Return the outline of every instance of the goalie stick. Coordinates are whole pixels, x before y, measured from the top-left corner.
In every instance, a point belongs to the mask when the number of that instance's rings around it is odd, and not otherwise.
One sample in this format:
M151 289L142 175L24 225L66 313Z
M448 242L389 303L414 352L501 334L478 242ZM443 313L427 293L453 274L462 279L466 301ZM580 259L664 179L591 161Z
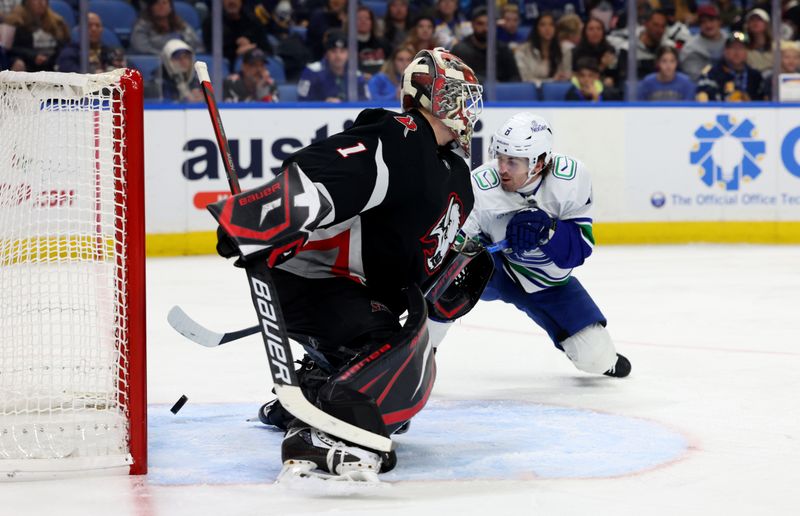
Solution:
M313 427L340 438L374 450L389 452L393 450L394 444L390 438L363 429L334 417L318 408L306 399L301 390L294 368L294 362L282 312L266 261L257 259L254 263L245 266L252 299L260 322L258 326L265 344L276 395L285 409L293 415ZM206 63L197 61L195 67L208 109L232 194L237 194L241 192L236 171L216 104Z
M212 348L250 336L260 332L260 326L256 325L238 330L220 333L209 329L192 318L180 307L176 305L171 308L167 319L172 328L189 340L205 347ZM507 248L507 241L503 240L486 246L486 250L491 253L501 251ZM452 275L456 276L466 264L461 261L453 265L456 269Z

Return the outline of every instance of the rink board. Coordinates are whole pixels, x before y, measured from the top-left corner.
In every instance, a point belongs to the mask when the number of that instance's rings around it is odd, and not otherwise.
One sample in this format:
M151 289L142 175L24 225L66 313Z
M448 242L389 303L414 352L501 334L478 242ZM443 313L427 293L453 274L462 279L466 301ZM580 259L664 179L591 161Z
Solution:
M485 109L473 140L473 166L485 160L491 132L509 116L521 110L533 110L549 120L554 130L555 151L582 159L593 176L596 232L599 243L749 242L754 243L800 243L800 108L765 104L714 106L670 106L628 105L589 108L549 104ZM148 255L199 254L213 252L214 224L205 206L227 195L227 184L206 110L196 107L145 109L145 127ZM220 109L244 190L268 181L287 156L312 142L342 130L352 122L363 107L305 107L298 103L293 107L261 107L229 105Z

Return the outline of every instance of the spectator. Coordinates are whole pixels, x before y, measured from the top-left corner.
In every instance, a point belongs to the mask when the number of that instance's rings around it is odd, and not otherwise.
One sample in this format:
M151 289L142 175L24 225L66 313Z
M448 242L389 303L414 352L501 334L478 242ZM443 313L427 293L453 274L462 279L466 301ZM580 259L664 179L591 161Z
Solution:
M62 17L49 8L49 0L23 0L21 4L15 7L10 14L6 16L4 22L15 28L12 47L8 50L10 54L20 57L25 63L25 69L30 72L41 71L54 69L55 61L60 51L70 40L69 29Z
M430 50L435 47L434 34L434 21L432 17L424 15L417 17L407 39L401 46L410 46L415 49L415 54L422 50Z
M668 23L665 34L665 38L669 39L679 51L692 36L690 30L685 21L686 19L694 21L696 17L690 10L682 11L677 10L682 7L687 9L685 0L678 0L674 2L671 0L661 0L661 10L667 18ZM691 8L696 10L696 6ZM679 13L687 13L683 15Z
M696 12L698 3L694 0L660 0L659 8L665 11L670 21L670 29L674 23L678 23L683 26L694 25L697 21L697 17ZM668 29L668 34L671 32ZM722 3L718 1L716 3Z
M604 85L608 87L615 86L618 81L618 61L615 48L607 41L605 34L605 29L602 21L596 18L590 18L584 26L581 41L573 50L572 54L573 72L575 69L575 63L583 57L592 57L598 65L600 73L600 77Z
M369 81L368 86L371 98L375 100L392 101L399 100L399 95L402 84L402 75L405 69L410 63L416 53L412 47L401 47L396 48L389 59L385 62L381 71L373 76Z
M322 60L308 65L301 75L298 85L298 101L323 101L333 103L339 103L347 100L347 87L346 68L348 57L346 35L340 30L332 29L325 35L324 42L325 54ZM358 100L369 100L369 95L364 78L359 72L357 76L357 81Z
M550 12L555 18L568 14L576 14L582 17L585 15L583 0L521 0L521 5L523 17L523 23L527 24L534 25L536 20L545 12Z
M793 41L781 41L780 47L781 49L781 65L780 74L793 74L800 73L800 43ZM772 70L763 73L765 84L766 98L776 101L780 99L772 98Z
M572 85L566 94L565 100L572 101L589 101L594 102L612 100L621 100L621 96L618 90L612 87L606 87L600 79L600 70L599 65L593 57L583 57L578 59L574 66L575 70L571 81Z
M259 47L254 47L244 53L242 57L241 70L236 74L231 75L223 83L223 99L228 102L274 102L278 100L276 86L266 67L267 55Z
M678 61L678 52L673 46L662 46L657 50L655 65L657 71L646 76L643 80L639 82L637 90L638 100L643 101L689 101L694 100L696 87L686 75L677 71Z
M130 42L130 53L145 54L160 54L168 41L175 39L183 40L192 49L192 53L205 51L203 45L194 29L178 16L174 9L173 0L145 0L145 7L141 13L132 30Z
M574 14L566 14L557 20L556 25L556 37L559 42L564 59L569 62L568 71L571 71L571 58L572 50L581 42L581 36L584 24L580 17Z
M665 37L665 32L667 25L667 17L662 11L654 10L649 12L645 19L642 29L638 31L636 57L637 65L637 79L641 80L647 75L655 71L655 65L656 53L661 46L673 46L672 41ZM626 64L627 60L629 43L625 43L619 53L619 62ZM620 67L619 74L620 80L625 80L627 73L627 65Z
M391 0L388 4L386 13L383 24L383 36L388 42L391 48L397 48L405 41L412 27L412 20L410 14L408 0Z
M264 19L272 22L268 26L274 39L278 42L275 52L283 62L287 82L297 82L304 68L311 60L311 52L301 36L291 30L294 24L293 17L293 9L291 3L287 0L281 0L276 5L271 16L265 14Z
M436 8L433 14L434 22L434 38L436 45L449 49L454 48L457 43L463 40L472 33L472 29L471 25L461 13L458 9L458 4L457 0L437 0L436 4Z
M520 22L520 17L519 8L517 4L508 3L501 9L501 17L498 21L497 33L496 37L498 41L505 43L513 50L525 41L525 35L519 30Z
M5 16L9 14L18 6L22 3L22 0L0 0L0 23L3 23ZM0 47L4 46L0 40Z
M456 55L472 68L478 79L482 84L486 78L486 60L488 25L488 16L485 7L478 7L472 12L472 34L457 44L452 49L452 53ZM501 82L514 82L520 80L519 74L512 51L503 42L497 42L495 61L496 65L496 79Z
M750 41L748 46L747 65L763 73L768 70L772 70L774 60L772 31L770 25L770 17L764 9L756 8L749 12L745 17L744 27Z
M308 25L307 36L307 41L310 47L313 59L318 60L322 58L325 51L323 44L324 36L328 30L336 28L342 28L347 17L347 0L327 0L326 6L318 8L312 11Z
M268 54L272 54L272 49L267 39L265 27L253 13L243 7L243 0L222 0L222 56L228 60L230 69L225 72L233 72L238 58L254 48L258 48ZM203 21L203 36L205 48L211 49L212 41L212 34L211 17L209 16Z
M738 31L733 33L725 40L723 57L703 74L699 82L696 97L698 101L737 101L764 100L766 95L764 80L759 71L747 65L747 46L749 42L746 34Z
M126 66L126 61L124 51L121 47L114 48L103 44L102 39L103 27L101 17L95 13L91 12L87 14L87 25L89 45L88 64L88 73L101 73ZM80 72L80 45L77 41L66 46L59 55L56 62L56 69L61 72Z
M722 26L726 27L730 27L740 22L742 13L742 6L743 2L740 0L717 0L714 2L717 6L719 11ZM698 7L697 16L699 20L700 12Z
M194 52L188 44L180 39L167 40L162 50L161 57L162 65L154 77L145 87L145 98L176 102L201 102L203 97L199 82L194 72Z
M367 7L361 6L357 8L356 22L359 70L365 75L365 80L369 80L373 74L379 72L391 53L391 49L388 43L383 39L376 35L375 17L373 12Z
M704 5L699 7L697 11L700 25L700 32L686 43L680 52L681 60L680 66L683 72L687 74L693 82L697 82L704 69L713 63L719 60L722 55L725 44L725 38L721 31L720 13L715 5Z
M530 33L528 41L519 47L514 54L517 67L523 81L539 84L544 81L564 81L570 78L569 67L570 63L565 62L556 34L554 17L549 13L543 13L538 19Z

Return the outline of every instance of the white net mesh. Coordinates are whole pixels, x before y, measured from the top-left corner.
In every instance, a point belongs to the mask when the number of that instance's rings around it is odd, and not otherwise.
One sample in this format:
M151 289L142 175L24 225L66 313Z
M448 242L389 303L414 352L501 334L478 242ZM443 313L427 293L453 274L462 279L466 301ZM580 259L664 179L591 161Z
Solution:
M0 471L12 463L34 459L75 459L85 463L128 464L127 317L125 172L122 168L125 141L120 71L100 75L0 73Z

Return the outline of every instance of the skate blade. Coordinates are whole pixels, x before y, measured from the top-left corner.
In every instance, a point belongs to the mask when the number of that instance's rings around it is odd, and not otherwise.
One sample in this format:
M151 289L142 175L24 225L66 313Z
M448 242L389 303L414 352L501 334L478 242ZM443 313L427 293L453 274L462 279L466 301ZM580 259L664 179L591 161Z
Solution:
M276 483L290 488L296 486L307 487L311 484L318 484L322 486L329 486L338 492L346 486L359 489L366 487L380 487L389 486L380 480L377 473L373 471L352 470L339 475L323 472L318 469L315 463L308 461L300 461L294 460L285 462L277 478Z

